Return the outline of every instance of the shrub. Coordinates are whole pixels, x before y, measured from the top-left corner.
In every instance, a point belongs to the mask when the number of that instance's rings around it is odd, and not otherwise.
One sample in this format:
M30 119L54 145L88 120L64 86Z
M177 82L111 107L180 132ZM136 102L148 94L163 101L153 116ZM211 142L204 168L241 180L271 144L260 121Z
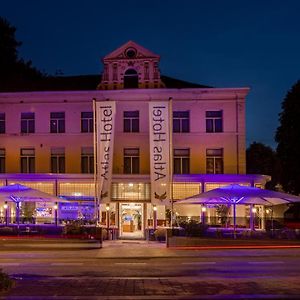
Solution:
M166 239L166 229L164 228L159 228L155 230L154 235L156 240L159 241L165 241Z
M185 221L181 223L180 222L180 227L184 228L185 232L185 235L189 237L196 237L203 236L207 230L208 226L204 224L198 222L194 220L191 220L187 222Z
M12 286L13 282L9 277L7 274L3 273L1 269L0 270L0 292L6 291L9 290Z

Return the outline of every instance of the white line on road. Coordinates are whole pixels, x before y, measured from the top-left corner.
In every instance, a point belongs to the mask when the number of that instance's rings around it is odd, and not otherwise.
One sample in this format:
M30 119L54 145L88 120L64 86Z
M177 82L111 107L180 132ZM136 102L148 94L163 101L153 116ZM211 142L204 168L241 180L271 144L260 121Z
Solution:
M18 266L21 264L19 263L1 263L0 265L3 266Z
M282 261L250 261L252 262L248 262L248 264L284 264L284 262Z
M148 263L144 262L118 262L120 263L115 263L115 265L145 265Z
M215 262L183 262L180 264L187 265L213 265L217 263Z
M78 266L83 265L83 263L51 263L52 266Z

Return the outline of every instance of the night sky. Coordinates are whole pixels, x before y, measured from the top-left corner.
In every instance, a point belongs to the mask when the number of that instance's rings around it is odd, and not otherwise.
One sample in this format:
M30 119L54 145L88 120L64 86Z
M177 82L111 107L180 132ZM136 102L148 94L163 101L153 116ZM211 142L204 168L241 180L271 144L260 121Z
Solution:
M260 142L275 147L274 136L278 124L278 114L281 110L281 103L288 90L299 79L300 61L300 1L283 0L193 0L164 0L144 1L140 0L104 1L28 0L0 1L0 16L4 17L17 29L16 38L24 43L19 50L20 57L32 61L34 66L47 73L53 75L61 70L64 75L100 74L102 70L101 58L129 40L133 40L157 54L161 55L160 72L165 75L188 81L216 87L242 87L247 86L251 88L247 101L247 145L254 141Z

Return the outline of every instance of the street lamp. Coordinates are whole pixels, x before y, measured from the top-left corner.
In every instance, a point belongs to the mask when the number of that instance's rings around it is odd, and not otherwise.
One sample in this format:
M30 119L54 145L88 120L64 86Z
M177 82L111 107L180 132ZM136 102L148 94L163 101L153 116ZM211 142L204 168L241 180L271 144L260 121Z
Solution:
M155 204L153 207L153 226L154 230L156 230L157 224L157 207Z
M110 212L109 214L110 209L110 205L108 204L107 203L105 208L106 210L106 217L107 233L107 237L108 241L110 239L109 236L109 224Z
M56 201L55 204L53 208L54 208L55 216L55 226L59 225L58 224L58 205Z
M5 211L5 225L8 226L8 205L6 200L5 203L3 207L4 207Z
M207 210L206 206L203 205L201 208L201 219L203 226L205 223L205 214Z

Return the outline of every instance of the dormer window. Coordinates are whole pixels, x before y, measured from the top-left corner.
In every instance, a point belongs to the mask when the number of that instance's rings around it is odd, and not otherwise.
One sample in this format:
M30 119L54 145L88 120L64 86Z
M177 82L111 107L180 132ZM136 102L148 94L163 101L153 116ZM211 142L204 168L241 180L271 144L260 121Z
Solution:
M124 88L127 89L138 88L138 74L136 70L134 69L129 69L125 72L124 77Z

